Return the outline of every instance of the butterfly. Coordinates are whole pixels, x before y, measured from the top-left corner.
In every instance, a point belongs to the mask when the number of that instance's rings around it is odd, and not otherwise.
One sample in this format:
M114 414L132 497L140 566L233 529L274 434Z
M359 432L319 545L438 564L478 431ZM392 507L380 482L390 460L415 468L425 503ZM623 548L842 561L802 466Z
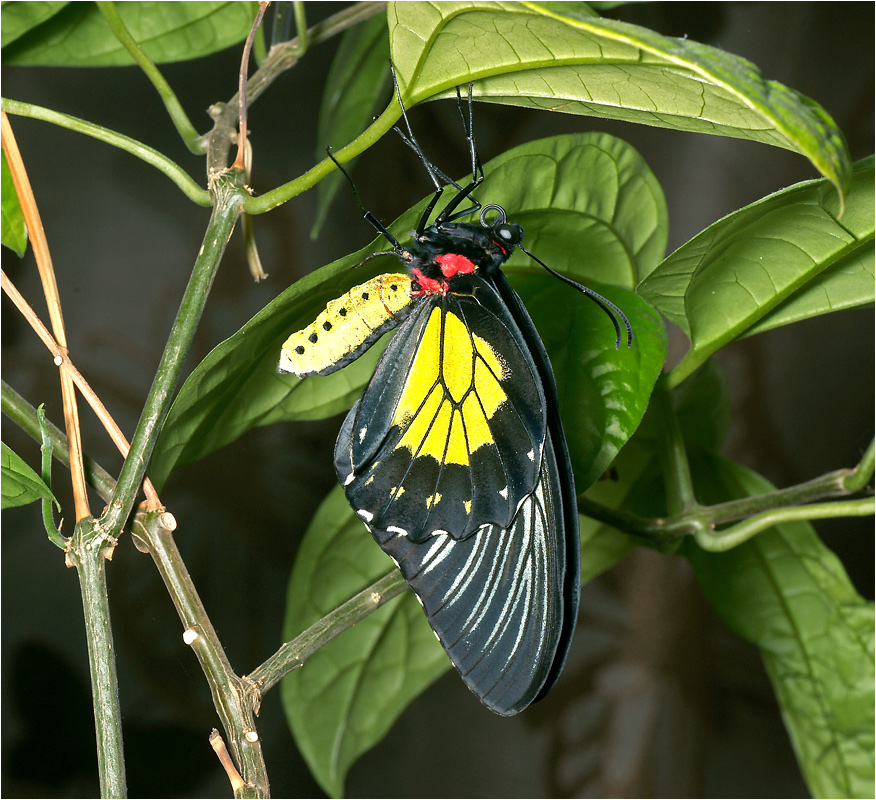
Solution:
M377 276L330 303L311 325L289 336L282 348L278 371L302 376L335 372L357 358L385 332L398 327L361 398L351 408L338 435L334 457L337 474L352 507L384 551L391 556L422 605L432 629L470 690L492 711L508 717L544 696L557 680L569 650L577 614L580 573L578 519L574 480L558 407L556 386L548 355L525 307L500 268L516 248L599 304L611 317L620 347L622 319L632 344L632 327L623 312L604 297L560 275L523 248L523 231L498 204L482 206L473 194L485 179L472 137L472 90L469 86L468 121L463 111L472 164L472 180L464 187L449 179L425 158L410 129L398 132L426 167L436 190L409 242L403 244L368 211L364 216L387 240L406 271ZM447 186L458 192L430 222ZM480 209L478 222L459 221Z

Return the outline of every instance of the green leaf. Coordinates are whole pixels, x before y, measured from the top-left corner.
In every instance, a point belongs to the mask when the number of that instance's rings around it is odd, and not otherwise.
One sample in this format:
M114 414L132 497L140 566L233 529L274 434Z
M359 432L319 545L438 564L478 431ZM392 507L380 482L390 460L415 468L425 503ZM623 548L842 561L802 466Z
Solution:
M631 287L658 262L666 246L667 216L662 191L642 159L630 146L605 134L580 134L540 140L511 150L485 166L486 179L478 196L487 202L501 204L524 227L526 244L540 259L582 281L616 283ZM290 287L229 339L217 346L189 377L171 409L156 446L149 475L159 489L174 466L192 462L230 442L252 427L296 419L310 419L332 415L350 406L368 382L381 350L374 347L350 366L331 375L300 379L275 374L280 346L288 335L310 323L330 300L379 273L404 269L396 259L384 256L352 270L368 254L387 247L381 236L363 249L312 274ZM425 199L389 227L402 239L415 226L430 197ZM543 271L518 252L508 262L510 272L521 269ZM562 305L577 305L582 299L566 286ZM599 346L612 351L613 337Z
M68 2L11 2L4 0L0 5L2 9L2 17L0 17L0 28L3 32L0 36L0 47L5 48L19 37L41 24L66 6Z
M839 203L826 180L807 181L769 196L718 221L673 253L641 283L636 291L691 337L691 349L671 373L670 384L678 383L717 350L761 324L759 330L842 308L873 303L874 298L872 248L874 231L873 158L856 163L845 214L839 219Z
M116 5L119 14L134 39L154 63L190 60L214 53L241 42L247 36L257 11L257 2L123 2ZM70 3L40 24L33 27L2 51L4 64L68 66L113 66L134 64L134 60L114 35L94 3ZM38 3L18 3L12 5L43 5ZM4 36L6 10L4 6Z
M0 156L0 170L2 170L2 244L16 252L19 257L24 257L27 245L27 231L17 193L14 186L10 170L4 152Z
M2 508L24 505L42 499L54 501L57 506L57 501L49 488L35 471L4 443L0 443L2 474Z
M346 145L367 128L390 81L388 32L385 15L378 15L347 31L342 38L328 76L321 106L317 136L317 160L324 159L327 145L335 150ZM311 236L317 238L338 189L346 181L340 171L333 171L318 186L317 213ZM354 160L344 165L348 172L352 169Z
M874 607L857 595L838 558L824 546L809 523L796 522L780 525L725 553L709 554L691 543L686 550L705 594L731 628L759 648L779 702L786 725L808 786L815 797L873 797L874 743ZM702 481L698 489L706 503L750 496L775 490L765 479L737 464L712 456L696 460L694 474Z
M572 462L578 492L584 491L600 477L638 426L647 407L651 391L663 368L666 352L665 328L656 312L629 290L597 285L592 287L623 310L631 321L635 336L632 347L627 349L625 338L619 350L615 350L615 333L610 321L600 307L549 275L516 275L513 282L534 321L550 357L557 383L561 415Z
M450 663L436 639L414 595L407 591L346 631L310 657L302 667L282 680L282 703L300 751L320 784L330 796L341 796L346 772L360 755L375 745L384 736L408 703L450 667ZM334 488L315 516L302 543L290 578L283 637L287 641L391 570L394 566L352 511L340 486Z
M776 82L765 80L753 63L688 39L670 38L641 27L605 18L565 15L562 5L529 3L399 2L388 5L391 48L405 99L413 105L470 80L477 80L476 95L489 101L642 123L671 129L724 135L753 140L802 153L842 192L849 180L850 159L845 141L832 119L817 103Z

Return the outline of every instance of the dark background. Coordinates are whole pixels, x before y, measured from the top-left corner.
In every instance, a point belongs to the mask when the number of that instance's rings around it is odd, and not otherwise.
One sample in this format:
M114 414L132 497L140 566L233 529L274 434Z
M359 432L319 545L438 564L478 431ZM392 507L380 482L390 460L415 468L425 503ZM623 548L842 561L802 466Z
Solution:
M730 634L704 603L683 559L639 551L584 590L577 638L563 678L547 700L508 721L490 715L450 672L413 703L384 741L355 765L346 784L349 796L632 796L792 797L806 794L758 654ZM128 434L133 431L208 219L208 210L192 206L163 176L125 153L42 122L11 119L44 220L59 282L72 358ZM286 582L303 530L335 480L330 456L341 418L258 429L200 463L174 472L160 497L177 518L179 547L237 672L249 672L279 646ZM3 513L2 740L3 796L62 797L98 795L89 682L77 579L43 535L36 505ZM856 462L873 432L873 314L861 309L812 320L735 343L718 355L730 378L735 418L725 452L783 487ZM206 739L217 720L207 687L152 562L124 538L107 570L119 669L130 796L231 796ZM754 61L765 74L820 102L845 132L855 160L873 152L873 5L869 3L657 3L625 5L614 12L623 19L721 47ZM521 142L566 131L607 130L636 145L665 188L670 212L670 251L723 215L787 185L817 176L803 157L756 143L477 103L474 121L483 162ZM309 240L316 194L308 193L253 221L268 281L253 285L245 266L239 231L231 242L186 366L186 372L288 285L310 271L366 243L373 235L344 191L320 240ZM124 132L168 154L202 183L203 161L186 153L144 77L134 69L3 68L3 96L50 107ZM336 41L317 47L253 106L249 123L256 156L252 185L263 192L300 174L315 162L317 108ZM360 158L355 177L365 204L387 221L427 193L428 183L413 155L391 135ZM57 374L46 351L3 297L3 377L34 404L45 402L52 420L62 422ZM164 66L164 72L199 129L207 130L206 108L236 91L239 48L197 62ZM276 691L265 697L259 725L274 796L321 796L290 739ZM411 112L423 148L448 172L463 173L467 160L454 103L432 103ZM872 520L817 523L828 544L840 554L860 592L872 597ZM47 320L30 251L22 262L4 248L3 269ZM82 412L86 451L115 475L121 461L87 409ZM4 419L2 438L36 467L37 448ZM307 4L313 20L336 12L339 3ZM68 534L73 503L61 488ZM674 338L675 359L684 352L683 336ZM56 487L63 487L65 471L56 468Z

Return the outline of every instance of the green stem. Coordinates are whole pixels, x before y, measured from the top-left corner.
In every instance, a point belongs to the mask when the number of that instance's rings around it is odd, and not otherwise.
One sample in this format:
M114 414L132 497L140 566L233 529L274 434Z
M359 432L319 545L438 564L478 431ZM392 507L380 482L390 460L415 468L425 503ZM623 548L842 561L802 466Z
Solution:
M300 177L261 195L247 197L244 202L244 211L249 214L260 214L268 211L311 188L328 174L337 168L330 158L326 158ZM401 116L401 110L394 99L388 107L372 125L351 143L332 155L342 164L357 156L374 144L393 127Z
M778 521L796 518L818 518L824 516L844 516L843 509L852 509L849 515L861 515L861 505L847 505L858 501L837 501L815 505L814 501L829 498L847 498L858 489L849 489L849 482L862 472L860 463L857 468L838 470L801 484L783 489L708 506L696 505L683 512L664 518L644 518L629 512L604 506L585 497L578 498L578 508L581 513L630 534L657 544L665 544L684 536L694 535L700 540L711 543L724 538L729 531L739 532L747 530L738 526L716 533L715 526L745 518L745 526L753 520L769 519L764 514L789 514L789 517L780 517ZM715 545L709 544L709 549L715 549Z
M844 483L845 488L851 492L859 491L863 490L872 479L874 472L874 442L872 439L864 454L852 474L847 477Z
M302 666L306 659L338 635L366 617L382 605L405 591L406 584L399 570L394 570L316 622L291 641L287 642L272 656L249 675L244 678L257 688L259 699L288 673Z
M300 59L306 52L309 44L306 20L306 15L305 4L300 0L295 0L292 4L297 34L297 43L296 54Z
M684 441L674 407L673 399L669 390L659 382L653 397L659 420L660 443L659 454L665 485L668 511L670 515L676 515L698 507Z
M210 110L215 121L213 130L209 133L208 156L208 175L220 170L228 164L228 151L233 141L237 125L239 97L237 93L226 103L217 103ZM262 95L279 76L297 63L299 42L297 38L272 47L263 63L247 82L247 97L249 107ZM359 2L347 7L323 21L312 26L306 33L311 48L341 33L348 28L386 10L386 2ZM288 196L277 199L271 207L256 204L257 210L252 212L247 208L247 213L262 213L309 188L330 170L323 165L318 165L324 169L310 182Z
M41 457L41 476L45 484L51 489L51 467L53 447L45 416L44 408L41 404L37 410L38 422L40 429ZM50 541L64 551L67 547L67 542L53 522L52 500L44 498L41 502L44 527Z
M695 535L696 542L704 549L713 552L723 552L739 545L761 532L778 524L796 521L855 516L871 516L876 508L873 498L863 498L855 500L841 501L777 509L758 514L740 523L722 531L698 531Z
M172 89L157 67L146 55L131 35L117 11L115 2L99 1L95 3L115 36L139 65L158 92L174 125L191 153L203 154L204 150L201 136L194 127Z
M100 521L113 536L118 534L131 512L138 488L142 481L156 440L180 376L181 369L205 305L212 283L241 207L241 190L236 184L242 181L242 174L228 172L216 192L216 203L197 259L132 441L130 450L123 465L112 501Z
M97 521L86 517L77 524L69 545L68 562L76 567L80 583L86 631L94 708L101 798L126 798L125 771L117 677L106 586L105 562L117 542L103 533Z
M161 153L134 139L86 121L42 107L5 98L2 98L2 110L10 114L28 117L48 122L87 135L128 152L159 170L178 186L185 195L196 204L207 207L211 205L210 193L200 187L176 164Z
M269 797L269 787L266 768L253 716L258 703L253 700L255 694L249 682L238 677L234 672L195 588L176 545L173 535L176 524L171 515L160 511L137 511L131 530L138 548L150 553L167 588L184 628L184 641L191 646L200 663L209 684L215 706L225 729L231 751L246 785L238 796L255 797Z
M7 384L4 380L2 386L2 413L32 438L38 442L42 442L42 434L38 417L37 409ZM107 503L111 500L116 484L111 475L90 458L85 455L84 464L86 481ZM60 463L69 468L69 450L66 435L47 419L45 426L52 449L53 456Z

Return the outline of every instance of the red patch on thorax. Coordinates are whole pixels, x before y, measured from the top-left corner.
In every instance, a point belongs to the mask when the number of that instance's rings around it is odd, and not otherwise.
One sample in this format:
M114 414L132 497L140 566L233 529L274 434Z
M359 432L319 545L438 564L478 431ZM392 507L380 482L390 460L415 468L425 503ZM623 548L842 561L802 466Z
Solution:
M475 265L467 257L453 253L446 253L436 257L435 260L439 265L444 276L448 278L454 277L457 273L466 274L471 274L475 269Z
M424 276L420 269L412 269L415 282L419 285L420 289L411 291L413 295L430 294L446 294L449 289L447 281L441 281Z

